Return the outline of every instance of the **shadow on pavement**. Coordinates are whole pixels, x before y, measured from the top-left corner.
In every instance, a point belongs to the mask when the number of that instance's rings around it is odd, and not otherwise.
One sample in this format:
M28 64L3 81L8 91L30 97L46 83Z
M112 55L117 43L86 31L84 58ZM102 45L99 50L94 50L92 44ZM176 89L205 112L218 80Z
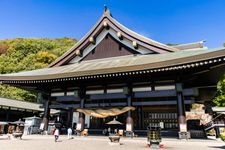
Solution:
M210 146L208 147L212 148L225 149L225 145L223 146Z

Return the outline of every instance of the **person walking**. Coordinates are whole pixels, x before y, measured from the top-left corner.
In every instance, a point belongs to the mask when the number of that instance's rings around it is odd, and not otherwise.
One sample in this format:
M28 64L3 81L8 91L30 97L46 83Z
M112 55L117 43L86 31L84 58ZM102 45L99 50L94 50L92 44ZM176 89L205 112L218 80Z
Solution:
M55 140L56 143L59 137L59 129L57 127L54 132Z
M70 139L72 138L72 129L70 127L67 129L68 139Z

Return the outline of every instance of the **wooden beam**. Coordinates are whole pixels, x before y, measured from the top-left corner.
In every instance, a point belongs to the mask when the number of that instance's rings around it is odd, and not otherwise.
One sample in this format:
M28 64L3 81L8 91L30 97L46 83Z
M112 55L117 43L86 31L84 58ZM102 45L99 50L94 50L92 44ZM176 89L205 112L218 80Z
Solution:
M146 106L150 105L148 106L157 105L176 105L177 104L177 100L171 100L169 101L150 101L142 102L144 101L140 102L133 102L132 105L135 106ZM184 103L186 104L190 104L194 102L193 100L185 100Z
M57 102L64 102L75 101L79 101L81 100L77 97L73 96L58 96L56 97L55 97Z
M53 109L51 108L56 109L60 109L60 108L64 109L75 108L79 108L80 106L80 104L53 104L49 106L49 108Z
M171 100L167 101L146 101L136 102L132 102L132 106L147 106L164 105L175 105L177 104L177 100ZM125 102L118 102L116 103L97 103L85 104L85 108L89 108L93 107L97 108L106 107L112 107L123 106L127 106L127 103ZM56 108L61 109L59 108L65 109L72 108L77 109L75 108L80 108L80 105L78 104L57 104L53 105L54 104L50 105L50 108ZM190 104L194 102L193 100L185 100L184 103L186 104Z
M134 98L143 98L160 97L171 97L176 96L176 90L161 90L157 91L152 91L138 92L134 92ZM89 95L89 98L92 100L98 100L115 99L126 99L126 95L123 93L105 93L101 94L93 94ZM184 89L184 96L197 96L199 95L198 90L197 88L191 88L189 89ZM75 99L74 101L76 101Z
M95 107L95 108L100 107L110 107L123 106L127 106L127 103L125 102L119 102L117 103L99 103L85 104L85 106L86 108Z
M160 91L152 91L138 92L134 92L134 97L137 98L146 98L150 97L148 98L153 97L171 97L176 96L176 90L162 90ZM198 90L197 88L192 88L188 89L185 89L183 90L184 96L197 96L199 95Z
M141 98L156 97L167 97L176 96L176 91L174 90L164 90L160 91L151 91L139 92L135 92L134 95L135 98Z
M90 99L92 100L96 100L109 99L125 99L126 97L127 96L123 93L106 93L104 94L96 94L90 95Z

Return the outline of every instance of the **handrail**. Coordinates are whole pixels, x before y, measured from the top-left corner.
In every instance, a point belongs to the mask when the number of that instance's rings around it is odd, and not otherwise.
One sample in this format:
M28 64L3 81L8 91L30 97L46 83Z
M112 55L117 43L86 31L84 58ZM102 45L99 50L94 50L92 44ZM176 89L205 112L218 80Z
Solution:
M218 118L218 117L222 115L223 114L220 114L218 115L214 118L210 121L213 121Z
M217 127L225 127L225 123L214 123L214 121L210 121L210 122L204 125L204 130L206 131L212 128Z
M216 123L214 122L218 117L222 115L223 114L220 114L218 115L210 121L208 123L204 124L204 129L205 127L206 126L212 125L211 126ZM209 127L207 127L207 128L208 128ZM206 130L206 129L205 128L205 130Z

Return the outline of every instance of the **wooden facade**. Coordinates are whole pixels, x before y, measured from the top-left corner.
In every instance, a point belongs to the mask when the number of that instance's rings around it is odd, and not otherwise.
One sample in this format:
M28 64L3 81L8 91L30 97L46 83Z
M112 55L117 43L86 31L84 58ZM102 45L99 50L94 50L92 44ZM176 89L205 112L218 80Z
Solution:
M117 116L119 121L131 125L132 130L146 130L146 126L157 124L163 121L165 130L175 130L179 131L180 127L186 125L185 110L190 109L190 105L195 102L199 102L203 103L207 101L202 94L205 89L215 94L216 88L216 84L220 77L224 74L225 66L225 48L210 50L203 47L201 43L182 46L182 50L177 47L168 46L142 36L128 29L120 24L113 18L107 9L100 19L87 35L83 38L74 46L54 62L47 68L31 71L12 74L0 75L0 81L4 84L14 85L29 90L34 90L40 93L44 103L45 113L43 120L46 130L48 125L49 112L51 108L63 110L68 112L68 117L64 120L66 126L72 126L72 113L78 108L107 108L131 106L136 107L135 111L130 111L124 114ZM89 129L105 128L104 123L112 118L99 119L91 117L89 118ZM81 129L85 128L85 116L82 112L78 114L76 123L81 123ZM191 49L184 49L189 47Z
M136 52L124 45L115 40L111 35L106 35L106 37L96 46L97 47L93 49L92 52L87 55L83 60L89 60L105 58L115 57L120 56L130 55L139 54Z

